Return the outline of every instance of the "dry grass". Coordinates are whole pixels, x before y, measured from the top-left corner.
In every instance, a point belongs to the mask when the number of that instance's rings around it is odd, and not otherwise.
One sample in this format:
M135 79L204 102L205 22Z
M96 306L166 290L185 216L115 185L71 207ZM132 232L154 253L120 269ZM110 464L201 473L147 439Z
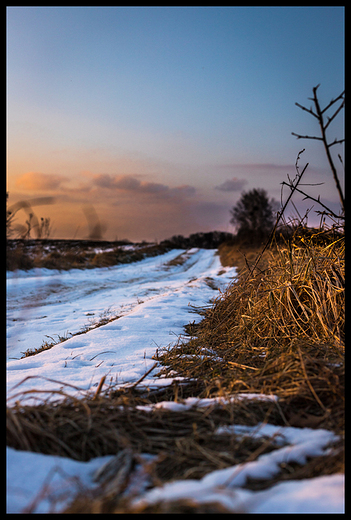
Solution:
M150 411L140 410L136 404L147 404L162 398L165 394L147 396L146 391L129 388L94 398L76 399L68 398L55 404L43 402L40 406L22 406L18 400L15 406L7 410L7 444L15 448L70 457L77 460L84 460L103 455L116 455L108 466L99 472L98 488L91 491L83 489L65 512L70 513L113 513L184 512L188 510L195 512L227 512L218 504L199 505L185 500L177 504L167 503L134 508L129 500L140 492L140 480L134 496L131 488L136 473L146 478L148 487L158 486L163 483L181 479L199 479L211 471L254 460L276 448L273 440L266 437L257 438L250 436L216 433L218 426L236 424L255 425L259 422L267 421L278 424L285 424L280 410L275 401L239 400L206 408L194 408L184 411L172 411L156 407ZM174 398L181 392L174 384L172 389ZM141 456L146 453L155 456L145 461ZM194 384L191 393L197 392ZM138 470L137 464L143 467Z
M303 412L317 414L327 426L343 428L344 374L344 326L345 322L344 263L344 241L342 237L332 242L322 243L314 238L295 237L293 242L269 251L270 258L263 261L267 264L253 273L247 268L242 270L239 281L231 285L206 312L204 319L195 327L187 329L195 335L189 341L180 343L175 347L158 352L157 360L165 366L162 372L165 376L173 371L182 376L200 378L211 388L213 393L254 392L277 395L290 403L303 402Z
M7 412L8 445L15 448L70 457L80 461L103 455L114 455L113 459L104 466L95 477L98 486L93 490L82 489L64 513L127 513L140 514L170 512L179 513L187 512L200 513L208 512L229 513L220 504L203 505L187 500L176 502L169 501L152 505L133 506L131 500L140 493L140 487L146 482L147 487L159 486L166 482L182 479L200 479L208 472L255 460L261 455L277 448L273 438L216 434L217 426L235 424L255 425L259 422L267 422L284 425L286 420L283 411L277 401L238 400L206 408L194 408L184 411L170 411L159 407L147 412L138 408L138 404L147 404L165 397L164 393L148 396L145 389L129 388L94 398L76 399L68 398L55 404L44 403L40 406L22 406L19 402ZM254 490L264 489L281 480L308 478L343 471L342 444L338 443L331 454L311 459L303 466L296 464L282 465L280 473L271 480L248 480L245 487ZM173 400L180 390L174 386L164 391L173 391ZM195 382L191 391L188 387L189 394L198 391ZM154 456L146 459L142 456L146 453ZM137 488L133 483L137 475Z
M186 252L178 255L178 256L171 260L166 263L165 264L166 267L175 267L183 265L189 257L189 254Z
M121 242L106 242L87 240L38 240L11 239L7 241L6 260L6 269L12 271L12 270L21 269L25 270L37 267L42 268L65 270L73 268L85 268L108 267L116 265L140 261L145 258L162 254L170 250L171 248L161 244L158 245L145 243L135 244L135 248L131 250L126 250L121 247L125 243ZM97 248L101 252L94 252Z
M7 239L6 250L6 269L11 271L18 269L26 270L36 267L42 267L50 269L90 268L101 267L109 267L115 265L139 261L145 258L162 254L174 249L189 249L195 247L216 249L222 242L232 237L231 233L215 232L205 233L196 233L187 238L181 236L177 236L164 240L158 244L144 242L133 244L126 240L109 242L111 241L89 239L85 240L66 239ZM181 256L170 265L181 265L187 258ZM124 245L132 245L135 247L124 249Z
M344 395L344 278L344 237L333 240L322 236L296 236L289 242L269 249L255 271L251 270L255 260L254 251L247 251L248 266L244 258L238 281L230 286L209 308L198 310L204 315L201 323L187 326L187 333L193 335L175 346L158 351L155 356L160 366L160 375L170 376L179 375L185 378L183 384L175 381L170 387L154 390L136 386L122 389L110 389L102 395L77 399L67 398L57 403L45 402L39 406L23 406L20 399L7 412L8 445L20 449L66 456L79 460L87 460L100 455L117 454L118 466L113 478L104 482L96 489L78 496L65 513L230 513L217 504L198 505L190 501L169 502L135 508L123 494L143 452L155 455L154 459L144 467L152 486L175 479L200 478L211 471L251 460L274 448L269 439L238 438L234 435L216 436L216 427L233 423L251 425L266 421L276 425L331 429L341 436L340 446L328 455L309 460L304 466L294 465L281 468L281 472L274 480L248 482L249 489L262 489L280 480L306 478L343 471ZM278 401L239 400L210 408L195 408L181 412L155 408L151 411L140 410L138 406L166 400L179 401L190 396L203 397L232 395L238 393L276 394ZM230 257L229 249L222 248L226 255ZM237 250L230 261L236 262Z
M109 395L105 394L96 398L75 399L69 398L55 404L45 403L39 406L23 406L18 402L7 411L7 444L13 448L70 457L77 460L86 460L103 455L114 455L112 461L95 477L99 485L94 491L81 490L73 504L67 509L67 513L135 512L146 513L151 510L147 507L134 511L129 500L141 492L140 487L145 480L148 487L158 486L163 483L180 479L199 479L211 471L224 468L255 459L260 455L276 448L271 439L215 433L219 426L239 423L253 425L265 420L281 421L277 407L272 402L238 401L206 408L194 408L184 411L172 411L156 407L149 411L139 409L136 404L150 404L150 400L134 388ZM153 506L152 511L164 507L168 510L175 508L174 512L188 505L186 501L181 505ZM137 487L133 489L133 482L137 474ZM148 459L143 458L143 454L148 454Z
M253 245L238 244L234 244L230 242L225 242L219 246L218 251L221 263L223 267L231 267L235 266L239 277L247 271L248 266L251 267L253 266L259 253L261 248ZM270 254L268 251L264 253L261 263L260 261L260 268L263 269L267 264L269 257L270 259Z
M194 473L193 459L199 456L189 450L189 444L194 448L196 443L215 449L216 443L213 439L213 432L220 425L237 423L254 425L269 418L275 423L282 424L283 420L275 403L270 401L259 402L244 400L203 409L194 407L189 410L177 412L161 408L153 408L151 412L139 409L137 405L150 405L165 398L165 391L169 400L183 400L180 396L197 393L197 383L179 386L176 382L165 390L149 392L144 388L129 387L115 391L109 391L94 398L90 397L74 398L68 397L55 403L46 401L39 405L23 405L19 397L14 405L7 409L7 443L14 448L43 453L70 457L76 460L87 461L94 457L112 454L129 447L134 453L150 453L164 456L177 451L187 453L182 465ZM234 455L240 458L245 457L244 453ZM169 471L171 467L167 463L164 470ZM225 454L224 459L231 459L231 455ZM180 464L177 459L173 464Z
M94 493L87 493L89 494L80 496L62 513L67 514L159 514L232 514L233 512L219 503L206 503L202 504L190 499L161 501L157 503L153 504L133 505L130 500L125 500L121 499L117 501L107 497L102 500L96 497Z

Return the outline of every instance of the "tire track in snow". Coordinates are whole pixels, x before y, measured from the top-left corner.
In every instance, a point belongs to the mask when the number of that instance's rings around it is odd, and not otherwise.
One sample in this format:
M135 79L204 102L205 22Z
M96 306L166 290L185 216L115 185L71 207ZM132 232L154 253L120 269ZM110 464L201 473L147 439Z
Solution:
M122 316L118 319L81 335L72 337L48 350L27 358L7 361L9 390L26 377L40 375L65 382L86 389L96 385L103 375L107 375L110 383L135 381L153 365L152 356L158 347L163 347L175 341L183 332L184 325L200 317L192 314L189 305L203 307L218 294L212 287L224 287L235 275L235 269L223 269L215 250L193 249L187 252L178 250L133 264L110 268L47 274L39 278L43 292L35 295L38 305L33 307L31 297L38 282L33 273L10 278L8 322L8 357L18 357L25 349L40 347L43 336L77 331L87 323L87 316L93 314L95 318L109 307ZM25 387L52 388L52 383L35 378L27 380ZM62 287L62 291L50 294L50 284L54 281ZM179 254L184 254L184 262L171 263ZM67 297L63 301L62 293Z

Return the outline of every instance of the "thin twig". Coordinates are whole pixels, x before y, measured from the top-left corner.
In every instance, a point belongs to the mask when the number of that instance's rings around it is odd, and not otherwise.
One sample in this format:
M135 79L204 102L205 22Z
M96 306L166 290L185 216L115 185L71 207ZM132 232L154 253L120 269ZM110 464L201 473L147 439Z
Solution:
M338 97L333 100L331 100L329 104L322 110L322 114L327 111L330 107L331 106L340 99L344 98L345 91L343 91ZM319 85L315 88L317 89Z
M323 207L332 215L336 218L340 218L341 217L333 212L333 211L320 201L320 197L317 199L307 194L301 190L295 187L295 191L299 192L307 198L319 204ZM285 182L282 182L282 184L287 186L291 188L291 187L292 186Z
M335 137L335 140L333 142L328 144L328 147L330 147L336 144L341 144L346 141L344 140L346 139L336 139Z
M277 216L276 222L270 235L265 245L260 253L257 258L254 265L251 270L247 278L248 279L252 274L256 268L263 254L271 242L273 238L279 223L292 196L301 180L303 175L308 167L309 163L306 164L301 173L299 173L297 164L299 159L300 155L304 150L299 152L298 157L296 161L296 169L298 173L297 178L295 185L292 183L291 187L291 191L282 209Z
M317 114L314 113L312 109L313 108L309 109L308 109L305 107L296 102L295 105L302 109L302 110L306 111L311 114L315 117L318 118Z
M335 166L329 150L329 147L325 131L326 128L324 124L323 117L323 112L321 111L317 95L317 90L318 86L313 89L314 99L317 114L319 117L319 122L321 130L324 145L329 164L331 168L338 192L343 210L345 211L345 202ZM336 139L333 144L338 143Z
M98 397L101 391L106 378L106 375L104 375L101 379L94 395L92 400L96 400Z
M297 137L297 139L311 139L324 141L322 137L313 136L303 135L297 134L293 132L291 132L292 134L293 135Z
M246 369L257 370L255 371L260 370L256 367L253 367L246 365L231 361L228 361L228 364L233 365L240 368Z
M344 106L345 102L344 100L332 116L328 118L328 122L326 123L325 128L326 129L332 121Z
M313 98L309 98L314 102L316 113L312 109L308 109L297 103L296 104L299 108L311 114L318 119L321 132L321 137L296 134L292 131L292 135L296 136L299 139L311 139L320 140L323 142L328 161L331 169L338 193L343 211L345 212L345 201L337 173L330 151L331 146L343 143L345 139L336 139L329 144L326 135L326 130L329 125L344 106L345 102L344 95L344 91L335 99L330 102L324 109L321 109L317 95L319 84L313 88ZM332 116L329 117L327 123L324 123L323 115L325 111L340 99L343 100Z
M157 366L158 362L156 362L143 376L129 387L130 388L132 389L136 387L139 383L143 381L150 372Z

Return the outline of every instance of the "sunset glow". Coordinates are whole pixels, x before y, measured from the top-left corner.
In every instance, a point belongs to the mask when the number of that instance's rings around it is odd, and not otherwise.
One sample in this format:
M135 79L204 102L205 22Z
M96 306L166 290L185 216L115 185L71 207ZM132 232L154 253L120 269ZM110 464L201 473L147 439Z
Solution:
M38 217L50 217L52 224L52 238L86 238L90 232L85 209L92 206L101 224L104 239L161 240L173 235L215 230L232 231L229 210L238 200L243 190L262 188L280 202L282 182L295 175L295 161L299 150L306 148L301 160L309 163L307 183L325 183L312 189L337 211L338 197L321 144L317 141L300 142L291 135L292 131L315 135L319 132L317 122L296 107L294 103L308 104L314 86L320 83L321 103L326 104L344 89L344 7L200 7L196 8L88 7L7 7L7 188L10 206L19 201L28 201ZM343 136L343 114L330 127L330 138ZM16 216L20 223L28 217L20 210ZM340 145L334 152L344 154Z

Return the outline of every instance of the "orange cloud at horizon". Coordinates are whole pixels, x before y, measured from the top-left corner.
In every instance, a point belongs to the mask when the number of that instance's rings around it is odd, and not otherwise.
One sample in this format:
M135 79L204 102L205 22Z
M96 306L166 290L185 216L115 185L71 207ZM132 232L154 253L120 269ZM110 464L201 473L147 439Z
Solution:
M23 174L16 179L15 184L18 188L30 191L49 191L56 190L60 187L62 183L68 180L66 176L54 174L47 174L40 172L36 172L30 171Z
M229 222L229 209L220 204L204 202L200 200L182 201L174 199L156 200L152 203L146 204L139 200L121 199L115 203L98 201L94 201L90 198L84 202L78 203L73 201L56 200L56 203L39 207L33 205L32 208L38 218L50 218L52 230L49 238L80 239L89 238L90 230L90 221L87 217L86 207L91 207L98 220L100 227L103 232L101 238L106 240L127 239L137 242L142 240L153 241L159 241L175 235L188 235L199 231L228 230L227 226L223 227L223 222ZM24 224L29 215L21 210L16 215L16 223ZM33 239L36 234L32 233Z
M33 201L33 211L38 218L50 218L52 226L51 238L81 239L88 238L91 229L86 209L89 205L99 222L99 229L104 231L101 238L108 240L127 239L134 241L149 240L147 241L162 240L178 234L186 235L200 231L210 231L216 229L223 229L223 223L229 222L228 209L221 204L205 202L193 186L185 184L172 186L146 179L145 175L91 174L87 171L71 180L67 176L38 172L26 172L16 179L15 186L21 190L9 192L9 204L26 200L29 204ZM37 208L35 201L44 195L55 196L55 203ZM18 222L25 223L27 215L21 210L16 216ZM144 177L141 181L139 177Z

